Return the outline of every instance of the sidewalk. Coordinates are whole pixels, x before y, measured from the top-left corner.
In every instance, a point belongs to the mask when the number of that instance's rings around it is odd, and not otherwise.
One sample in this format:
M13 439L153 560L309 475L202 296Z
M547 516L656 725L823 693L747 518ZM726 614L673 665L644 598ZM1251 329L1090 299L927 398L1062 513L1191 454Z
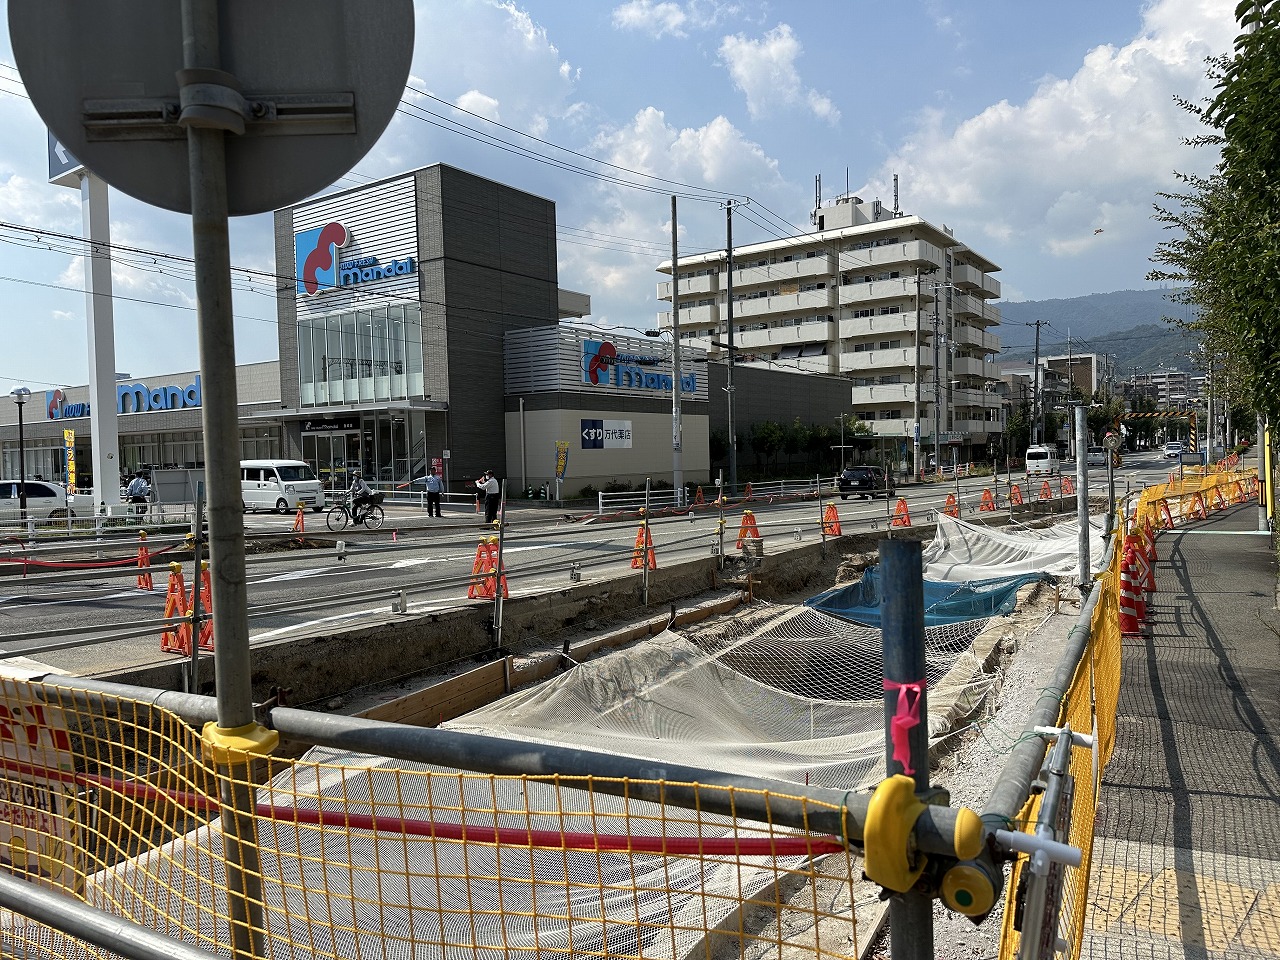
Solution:
M1081 956L1099 958L1280 958L1280 613L1274 609L1276 566L1268 535L1257 533L1257 506L1252 503L1217 513L1208 520L1157 536L1156 594L1149 595L1147 635L1124 641L1116 746L1101 787L1088 915Z

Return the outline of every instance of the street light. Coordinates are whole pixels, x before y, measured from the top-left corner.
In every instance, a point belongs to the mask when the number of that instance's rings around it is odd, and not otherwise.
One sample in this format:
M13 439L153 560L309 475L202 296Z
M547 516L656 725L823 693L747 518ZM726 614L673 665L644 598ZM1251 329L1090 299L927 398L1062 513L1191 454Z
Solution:
M11 395L18 408L18 433L19 475L18 480L20 517L25 522L27 515L27 494L25 486L25 462L24 421L23 416L24 406L31 394L30 389L24 386L16 386L11 391Z
M663 330L649 329L644 331L645 336L656 338L670 333L672 338L672 448L673 486L677 499L677 506L683 506L685 498L682 463L682 425L681 402L681 360L677 326L674 333ZM673 307L673 322L678 324L678 320L674 320L678 307Z

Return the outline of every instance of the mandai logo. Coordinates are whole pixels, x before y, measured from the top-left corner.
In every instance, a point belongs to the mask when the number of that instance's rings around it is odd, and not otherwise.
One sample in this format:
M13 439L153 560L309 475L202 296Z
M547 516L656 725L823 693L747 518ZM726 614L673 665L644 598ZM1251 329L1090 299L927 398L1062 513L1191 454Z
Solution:
M375 255L343 261L339 260L339 250L351 242L351 232L342 224L336 221L319 228L303 231L295 235L295 255L297 290L298 295L313 296L321 292L362 283L413 274L416 270L415 260L410 257L381 264Z
M55 419L72 418L88 416L90 412L90 404L86 402L68 402L67 398L63 391L59 389L51 391L46 391L47 417L51 420Z
M598 386L602 378L608 384L610 365L616 362L617 356L616 346L609 342L588 341L584 342L584 380Z
M621 389L667 391L672 390L672 377L670 373L662 373L652 369L663 362L656 356L632 353L619 353L615 345L607 341L584 340L583 345L582 382L598 386L612 386ZM697 392L697 375L691 373L681 375L681 392Z
M335 289L338 285L338 260L337 251L349 241L349 234L345 226L337 222L331 222L320 228L304 231L295 235L295 259L297 274L297 290L299 294L314 295L322 290Z

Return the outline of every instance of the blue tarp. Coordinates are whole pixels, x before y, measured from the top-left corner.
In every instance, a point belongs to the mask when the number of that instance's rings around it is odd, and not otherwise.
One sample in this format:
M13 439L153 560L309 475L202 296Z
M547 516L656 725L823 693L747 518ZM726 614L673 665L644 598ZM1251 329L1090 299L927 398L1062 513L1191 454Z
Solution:
M1010 613L1015 608L1017 591L1025 584L1047 578L1046 574L1034 573L1008 577L964 582L924 581L925 626L934 626ZM876 628L880 626L881 593L878 564L865 571L862 580L827 591L805 601L805 605L834 617Z

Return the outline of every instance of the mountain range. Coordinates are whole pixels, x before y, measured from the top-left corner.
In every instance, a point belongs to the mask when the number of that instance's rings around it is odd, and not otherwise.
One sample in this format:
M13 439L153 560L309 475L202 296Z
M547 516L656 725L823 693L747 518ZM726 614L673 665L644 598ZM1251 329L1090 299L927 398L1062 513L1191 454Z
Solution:
M1192 315L1188 306L1170 301L1170 288L1099 293L1074 298L1000 303L1003 323L996 330L1004 346L996 362L1003 364L1030 363L1034 355L1035 323L1040 320L1040 352L1041 356L1075 353L1109 353L1116 357L1117 379L1127 379L1136 371L1143 374L1161 367L1188 370L1200 368L1188 357L1197 341L1166 318L1188 319Z

